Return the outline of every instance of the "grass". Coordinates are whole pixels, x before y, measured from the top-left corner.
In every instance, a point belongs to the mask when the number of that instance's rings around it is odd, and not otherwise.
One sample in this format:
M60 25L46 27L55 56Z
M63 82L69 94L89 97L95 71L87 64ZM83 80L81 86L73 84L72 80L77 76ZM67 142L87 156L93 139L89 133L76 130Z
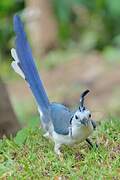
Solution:
M84 142L73 147L69 147L63 146L62 150L64 154L64 161L60 161L56 156L53 150L54 144L46 139L42 137L43 133L39 128L39 122L38 118L32 118L27 128L25 128L18 132L17 137L8 139L6 138L0 141L0 179L20 179L24 180L29 179L43 179L41 178L48 179L59 179L59 177L63 177L65 179L86 179L84 180L91 179L95 179L99 180L104 179L120 179L120 121L116 119L110 119L106 121L103 121L96 131L92 138L95 143L97 137L99 145L99 149L89 149L87 144Z

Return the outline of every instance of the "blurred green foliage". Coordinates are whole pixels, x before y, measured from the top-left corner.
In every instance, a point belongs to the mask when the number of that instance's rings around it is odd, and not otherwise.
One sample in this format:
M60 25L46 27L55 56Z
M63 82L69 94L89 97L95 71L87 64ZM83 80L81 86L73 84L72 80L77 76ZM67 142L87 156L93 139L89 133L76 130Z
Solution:
M83 51L87 51L93 49L102 50L107 47L112 46L119 49L120 45L120 2L119 0L90 0L92 1L86 0L52 0L53 9L58 23L58 29L59 43L60 47L65 48L76 48L76 46ZM4 57L8 56L10 47L11 47L13 34L13 29L12 18L16 11L17 12L23 10L24 6L24 0L1 0L0 3L0 60L5 59Z
M115 46L120 47L120 20L119 22L120 16L120 1L118 0L90 0L92 1L86 0L53 0L53 2L55 13L59 23L59 32L60 42L62 43L63 47L68 45L68 43L75 42L79 43L81 48L89 50L89 49L94 48L100 50L101 50L106 46L111 44L111 45Z
M11 39L13 35L13 25L12 20L14 13L18 12L19 11L24 8L24 2L21 0L0 0L0 60L4 60L5 58L9 53L9 51L11 43Z

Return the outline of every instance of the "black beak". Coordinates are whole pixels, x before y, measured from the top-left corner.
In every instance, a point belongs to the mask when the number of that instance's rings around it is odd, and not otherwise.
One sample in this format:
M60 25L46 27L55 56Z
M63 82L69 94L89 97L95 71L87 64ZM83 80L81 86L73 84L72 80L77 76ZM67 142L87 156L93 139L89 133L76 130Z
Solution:
M85 119L81 120L81 123L86 126L87 124L88 126L88 119L84 118Z

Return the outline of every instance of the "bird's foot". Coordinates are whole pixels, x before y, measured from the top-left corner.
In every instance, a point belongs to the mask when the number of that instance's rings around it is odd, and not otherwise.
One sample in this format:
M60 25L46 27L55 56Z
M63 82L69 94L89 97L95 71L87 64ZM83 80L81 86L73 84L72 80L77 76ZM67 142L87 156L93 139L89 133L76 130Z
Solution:
M49 132L47 132L42 136L46 138L50 138L50 136Z
M89 145L90 148L98 148L99 147L97 143L94 145L93 144L88 137L86 140Z

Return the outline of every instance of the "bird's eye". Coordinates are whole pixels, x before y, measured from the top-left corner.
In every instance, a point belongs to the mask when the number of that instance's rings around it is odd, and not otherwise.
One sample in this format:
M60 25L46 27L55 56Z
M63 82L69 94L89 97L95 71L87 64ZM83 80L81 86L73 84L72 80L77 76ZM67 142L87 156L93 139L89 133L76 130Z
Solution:
M91 114L89 114L89 118L91 118Z
M75 118L78 119L78 117L79 116L75 115Z
M85 109L85 107L83 107L83 112Z

